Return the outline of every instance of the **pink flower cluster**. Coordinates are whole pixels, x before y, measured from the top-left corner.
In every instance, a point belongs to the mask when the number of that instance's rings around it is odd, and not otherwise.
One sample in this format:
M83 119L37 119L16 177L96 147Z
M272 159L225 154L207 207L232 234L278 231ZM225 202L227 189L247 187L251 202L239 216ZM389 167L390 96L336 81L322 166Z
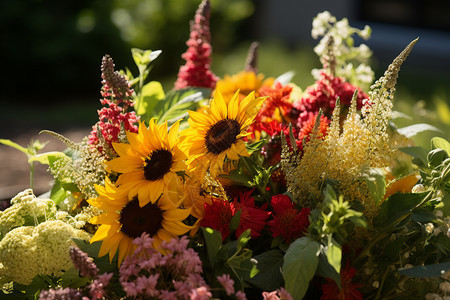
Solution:
M133 255L126 258L121 265L119 270L120 276L119 281L126 293L127 297L153 297L161 299L210 299L201 297L210 295L209 289L206 284L202 276L202 263L197 253L191 248L187 247L189 240L184 236L179 239L173 239L168 242L163 241L161 245L161 252L152 247L153 239L144 232L140 238L136 238L133 242L137 247Z
M71 299L75 300L79 299L84 300L95 300L104 299L109 295L106 289L109 284L112 277L113 277L113 273L104 273L98 276L99 270L96 265L88 255L76 247L70 247L70 256L75 268L79 271L81 276L86 277L92 277L94 280L84 288L80 289L69 288L59 289L42 290L39 296L39 300L52 300ZM89 296L82 296L89 293Z
M105 152L99 139L103 140L110 149L112 142L118 142L118 138L122 127L127 131L134 132L138 131L138 118L132 108L134 102L130 99L133 92L130 85L123 75L113 69L115 66L112 59L109 55L105 55L102 60L102 85L101 94L103 98L100 101L103 106L102 110L98 110L99 120L94 126L89 137L89 144L97 147L100 151Z
M210 70L212 48L210 42L211 41L209 23L211 9L209 0L204 0L200 5L191 24L190 38L186 43L188 50L181 57L186 60L186 64L180 67L177 80L175 83L175 89L179 89L187 87L202 87L214 89L218 77Z

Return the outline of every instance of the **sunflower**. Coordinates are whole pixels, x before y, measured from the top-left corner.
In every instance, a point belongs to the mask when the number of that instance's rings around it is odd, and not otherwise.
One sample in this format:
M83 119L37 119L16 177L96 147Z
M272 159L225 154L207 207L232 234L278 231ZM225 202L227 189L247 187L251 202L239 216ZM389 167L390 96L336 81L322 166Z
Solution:
M158 248L162 241L166 241L190 231L191 227L181 222L188 217L190 213L190 209L179 209L171 202L162 197L154 202L144 198L143 202L148 204L140 207L141 200L138 195L131 198L128 197L128 191L115 187L107 178L104 187L96 185L96 189L99 195L96 199L88 199L88 203L103 210L104 213L91 219L89 223L96 224L102 224L91 239L91 243L98 241L102 241L99 253L100 257L106 255L109 251L109 257L111 261L119 249L118 262L119 266L124 258L132 254L136 246L132 243L135 238L140 237L142 233L147 232L154 240L152 247ZM144 196L150 197L148 193Z
M272 86L275 78L268 78L264 80L264 74L257 74L252 71L241 71L241 72L231 76L227 75L224 76L224 79L218 80L216 86L216 90L222 93L225 98L231 98L234 94L236 90L240 91L239 95L240 99L243 99L253 91L254 91L258 97L258 90L263 86Z
M239 98L239 89L231 99L223 97L220 92L216 92L214 99L211 100L210 107L206 107L201 111L196 112L192 111L189 112L189 120L190 127L181 133L184 138L186 150L189 154L188 162L189 170L193 171L199 180L202 180L208 168L211 176L214 180L223 167L225 157L231 160L238 160L240 156L249 156L243 138L249 135L246 131L253 121L264 98L259 97L255 98L253 91L248 96L241 100Z
M148 129L143 123L139 123L139 129L138 133L127 132L127 137L130 144L122 143L113 143L114 148L120 157L114 159L106 163L109 169L118 173L122 173L116 183L116 185L128 190L130 195L138 195L140 207L145 206L149 201L153 203L157 200L167 187L169 182L173 179L178 177L176 173L187 168L184 161L187 157L181 149L177 135L179 126L178 122L173 125L169 132L167 130L167 123L157 125L154 119L150 120Z

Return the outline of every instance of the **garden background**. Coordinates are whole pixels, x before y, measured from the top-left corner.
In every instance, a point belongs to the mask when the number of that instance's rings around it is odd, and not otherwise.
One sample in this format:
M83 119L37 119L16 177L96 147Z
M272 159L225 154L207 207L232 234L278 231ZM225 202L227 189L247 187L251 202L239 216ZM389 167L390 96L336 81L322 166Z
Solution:
M180 55L187 49L185 44L189 34L189 22L193 17L200 1L196 0L89 0L76 1L36 0L0 1L0 25L2 68L0 138L10 139L25 147L33 138L49 144L43 150L62 150L66 147L60 142L48 136L38 135L39 131L45 129L56 131L77 142L90 133L91 126L98 120L97 110L100 106L100 65L102 56L109 53L114 60L118 69L129 67L134 72L130 49L133 47L163 51L155 63L149 79L161 81L166 92L172 88L179 66L184 63ZM412 139L427 149L431 136L441 136L450 140L450 18L450 2L444 0L422 1L382 0L303 1L287 0L212 0L211 28L213 52L212 70L219 76L235 73L243 69L246 53L251 42L260 41L258 72L275 77L291 70L295 72L294 82L303 89L314 82L309 70L321 65L312 48L317 43L310 36L312 19L321 11L328 10L339 19L347 17L351 25L362 29L366 23L372 27L372 38L366 43L374 52L371 64L378 79L392 60L410 41L419 36L419 41L400 72L394 108L410 116L396 121L396 125L402 126L415 123L426 123L439 128L439 132L423 132ZM29 186L29 167L24 153L0 144L0 200L7 200ZM46 166L36 165L35 191L37 195L48 190L51 177L46 170Z

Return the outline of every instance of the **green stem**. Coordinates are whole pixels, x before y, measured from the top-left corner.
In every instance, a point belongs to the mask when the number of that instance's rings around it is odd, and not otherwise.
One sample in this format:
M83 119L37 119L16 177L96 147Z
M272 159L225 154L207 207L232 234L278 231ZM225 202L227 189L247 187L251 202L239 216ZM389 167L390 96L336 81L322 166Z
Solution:
M135 111L138 112L141 104L142 102L142 90L144 83L144 78L145 66L141 66L143 65L139 66L139 89L137 95L138 102Z
M34 171L35 167L34 162L31 162L30 165L30 188L33 189L34 185Z
M376 295L375 300L380 299L381 294L384 284L385 281L389 272L389 268L387 268L381 280L380 285L379 287Z
M362 258L366 256L366 255L373 246L380 240L386 236L392 231L395 229L395 226L411 215L413 211L420 207L421 206L428 201L429 201L432 196L434 192L434 189L428 193L424 199L407 213L399 217L389 226L374 239L370 242L368 246L364 248L355 260L354 262L355 266Z

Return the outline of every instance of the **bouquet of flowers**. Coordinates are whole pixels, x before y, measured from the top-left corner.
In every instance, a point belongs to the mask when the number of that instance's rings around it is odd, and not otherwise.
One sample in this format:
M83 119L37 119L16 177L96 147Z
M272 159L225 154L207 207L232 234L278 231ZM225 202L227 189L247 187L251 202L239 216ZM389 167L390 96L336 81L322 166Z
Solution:
M447 299L450 295L450 143L441 137L432 138L430 150L413 145L410 128L396 128L392 122L396 114L392 109L396 82L401 66L418 40L412 41L390 64L383 76L374 82L374 72L364 63L372 54L366 45L355 46L353 35L368 39L371 28L358 29L350 26L347 19L337 20L328 12L320 13L313 21L312 37L321 38L314 50L320 59L323 68L312 72L317 82L303 90L291 82L291 72L272 78L257 72L258 43L251 44L243 72L221 78L211 71L210 2L203 0L192 22L187 51L183 54L186 64L181 66L173 89L166 93L159 82L147 80L150 70L161 51L133 49L132 54L139 71L137 77L128 69L116 70L112 57L105 55L101 63L102 81L99 120L82 143L76 143L55 132L43 131L66 144L67 151L38 153L42 145L36 142L26 149L8 140L0 141L27 153L30 161L46 164L55 179L51 191L36 198L31 188L18 193L0 216L0 280L4 299L364 299Z

